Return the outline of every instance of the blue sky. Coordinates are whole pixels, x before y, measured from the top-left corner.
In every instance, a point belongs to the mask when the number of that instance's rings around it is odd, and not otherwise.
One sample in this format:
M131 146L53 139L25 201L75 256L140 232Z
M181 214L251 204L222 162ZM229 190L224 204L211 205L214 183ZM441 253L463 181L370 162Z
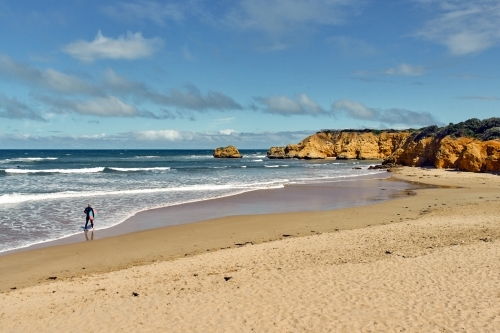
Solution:
M253 0L211 1L195 0L173 1L0 1L0 148L211 148L231 144L241 148L262 148L296 142L321 129L364 128L419 128L428 125L454 123L474 117L481 119L500 116L500 0L379 0Z

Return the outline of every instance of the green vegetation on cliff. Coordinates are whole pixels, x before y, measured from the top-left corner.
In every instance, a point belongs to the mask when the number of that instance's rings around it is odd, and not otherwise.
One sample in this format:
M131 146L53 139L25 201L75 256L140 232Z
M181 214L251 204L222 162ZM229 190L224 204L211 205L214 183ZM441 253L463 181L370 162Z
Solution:
M316 133L336 134L337 133L372 133L376 135L378 135L384 132L387 133L392 133L409 132L414 133L412 132L417 132L420 130L414 129L405 129L401 130L389 129L374 129L367 128L363 129L344 129L340 130L328 129L323 129Z
M413 128L401 130L388 129L384 130L376 129L352 129L336 130L324 129L318 132L319 133L335 134L345 132L350 133L354 132L363 133L372 133L377 135L383 132L391 133L408 132L413 133L415 142L427 137L434 137L441 139L447 136L456 137L471 137L484 141L496 139L500 139L500 118L496 117L481 120L474 118L455 124L451 123L447 126L441 127L434 125L417 129L413 129Z

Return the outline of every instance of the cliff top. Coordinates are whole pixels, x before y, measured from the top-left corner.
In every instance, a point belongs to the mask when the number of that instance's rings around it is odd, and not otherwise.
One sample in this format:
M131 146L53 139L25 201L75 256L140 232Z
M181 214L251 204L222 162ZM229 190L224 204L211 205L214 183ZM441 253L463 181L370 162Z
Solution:
M350 133L354 132L361 133L368 133L379 134L383 132L392 133L408 132L412 133L414 137L414 141L417 141L423 138L431 136L438 138L443 138L448 135L452 137L472 137L484 141L496 139L500 139L500 118L496 117L481 120L474 118L455 124L451 123L448 125L443 127L439 127L435 125L425 127L418 129L414 129L412 128L399 130L391 129L345 129L341 130L323 129L317 133L330 133L332 134L345 132Z

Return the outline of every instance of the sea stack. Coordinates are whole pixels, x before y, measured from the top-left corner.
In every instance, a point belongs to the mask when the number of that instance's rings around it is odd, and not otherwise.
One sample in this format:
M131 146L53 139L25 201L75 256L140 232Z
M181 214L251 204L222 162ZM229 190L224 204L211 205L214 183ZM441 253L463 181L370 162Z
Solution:
M241 158L243 157L235 146L229 145L231 146L224 147L220 147L215 149L213 155L214 158Z

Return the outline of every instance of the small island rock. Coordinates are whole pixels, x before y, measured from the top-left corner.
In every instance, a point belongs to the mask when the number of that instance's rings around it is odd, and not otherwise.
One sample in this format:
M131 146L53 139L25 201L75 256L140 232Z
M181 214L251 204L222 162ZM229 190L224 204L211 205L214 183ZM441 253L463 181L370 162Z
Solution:
M231 146L224 147L220 147L215 149L213 155L214 158L241 158L243 157L235 146L229 145Z

